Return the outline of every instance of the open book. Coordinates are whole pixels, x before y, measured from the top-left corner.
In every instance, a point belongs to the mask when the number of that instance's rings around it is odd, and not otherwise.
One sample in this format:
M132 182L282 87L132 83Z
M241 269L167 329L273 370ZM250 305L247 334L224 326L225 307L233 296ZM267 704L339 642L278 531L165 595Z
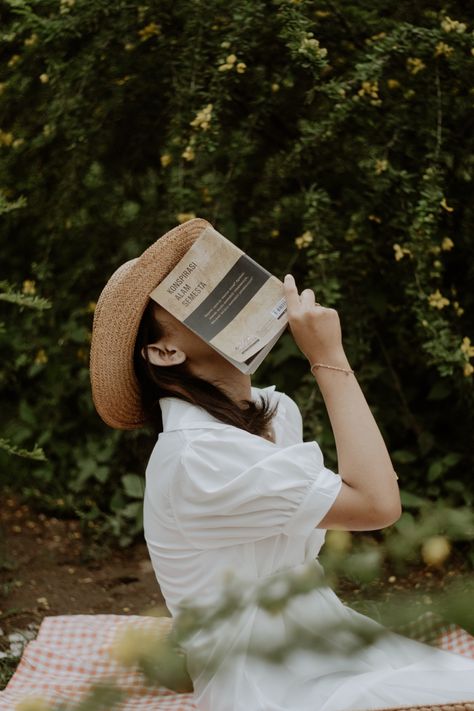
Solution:
M262 267L212 227L208 225L174 268L153 291L149 296L205 341L242 372L252 375L284 331L287 325L286 304L282 282Z

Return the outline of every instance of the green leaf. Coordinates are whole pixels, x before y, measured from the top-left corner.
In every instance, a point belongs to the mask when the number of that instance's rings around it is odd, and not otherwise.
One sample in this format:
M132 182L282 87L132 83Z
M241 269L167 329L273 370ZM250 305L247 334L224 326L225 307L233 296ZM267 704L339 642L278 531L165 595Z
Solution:
M417 460L417 455L411 451L405 450L397 450L393 452L392 451L391 456L392 460L399 463L406 463L413 462Z
M0 437L0 448L8 453L8 454L32 460L37 461L46 461L46 457L42 448L35 446L32 450L28 450L21 448L14 444L9 440Z
M123 508L122 512L125 517L130 519L134 519L141 514L142 510L142 501L135 501L137 502L132 502L128 504Z
M426 431L420 434L418 438L418 445L422 456L426 455L433 447L435 441L433 436L430 432Z
M402 507L415 508L419 508L428 502L427 500L417 495L410 492L404 490L400 490L400 496Z
M446 379L438 381L433 385L428 394L426 399L430 401L436 401L444 399L448 397L452 392L452 387Z
M442 460L437 460L429 466L427 476L429 481L432 482L439 478L442 474L444 472L445 468L444 464Z
M129 497L142 499L144 492L144 479L135 474L127 474L122 477L122 483L124 487L125 492Z

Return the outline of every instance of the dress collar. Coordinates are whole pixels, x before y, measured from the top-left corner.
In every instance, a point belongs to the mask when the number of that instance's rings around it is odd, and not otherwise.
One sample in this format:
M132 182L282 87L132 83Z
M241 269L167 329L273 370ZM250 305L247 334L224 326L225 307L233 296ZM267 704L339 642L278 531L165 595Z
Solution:
M177 398L169 396L159 400L163 421L163 431L166 432L174 430L208 428L214 428L227 427L227 425L211 415L203 408L197 405L191 404ZM271 401L276 387L274 384L264 388L251 387L252 400L255 401L260 394L267 394Z

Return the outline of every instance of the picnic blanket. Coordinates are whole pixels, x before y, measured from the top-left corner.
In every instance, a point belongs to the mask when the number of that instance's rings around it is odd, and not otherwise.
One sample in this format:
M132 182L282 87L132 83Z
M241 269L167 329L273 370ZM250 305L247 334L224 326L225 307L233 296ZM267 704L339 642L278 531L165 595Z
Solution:
M127 698L115 707L121 711L196 711L192 694L175 692L165 688L148 686L139 671L125 668L112 659L109 650L117 634L126 627L145 628L162 626L164 634L170 629L171 619L131 615L98 614L94 615L70 615L46 617L41 624L37 638L29 643L24 650L19 666L4 691L0 692L0 711L14 711L18 704L29 697L43 698L52 708L62 703L70 705L84 699L92 684L112 682L127 693ZM449 624L428 611L397 632L448 651L474 658L474 637L455 624ZM474 711L474 700L466 703L411 707L419 711L432 708L438 711Z

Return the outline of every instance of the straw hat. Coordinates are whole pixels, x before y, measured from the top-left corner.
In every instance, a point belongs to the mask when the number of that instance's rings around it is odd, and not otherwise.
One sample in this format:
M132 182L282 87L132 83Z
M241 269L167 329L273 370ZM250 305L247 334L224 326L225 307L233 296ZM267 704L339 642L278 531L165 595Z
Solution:
M142 409L138 382L134 372L133 357L138 328L152 291L177 264L193 243L210 223L203 218L194 218L173 228L148 247L142 255L123 264L113 273L100 295L95 309L92 333L90 360L90 372L93 400L100 417L110 426L120 429L135 429L145 425L145 415Z

